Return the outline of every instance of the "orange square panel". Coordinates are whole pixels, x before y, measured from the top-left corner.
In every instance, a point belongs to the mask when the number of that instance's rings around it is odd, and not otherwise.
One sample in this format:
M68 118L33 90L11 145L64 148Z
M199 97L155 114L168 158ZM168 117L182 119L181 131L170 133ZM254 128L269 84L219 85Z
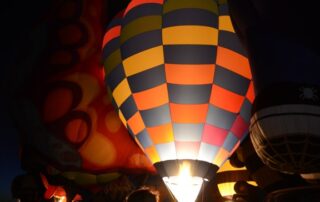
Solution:
M208 104L178 104L170 103L170 107L171 115L173 122L178 123L204 123L206 119L206 117L208 110Z
M151 147L144 148L146 149L144 150L147 155L153 164L154 163L159 162L160 160L160 158L156 149L155 146L151 146Z
M252 81L251 81L246 95L247 99L251 102L249 103L253 103L253 102L255 98L254 86Z
M214 64L207 65L199 64L185 65L187 64L165 64L165 69L167 81L168 83L177 84L187 84L191 85L198 84L208 84L213 83L214 74L215 66Z
M139 110L145 110L153 108L160 106L169 102L168 95L167 84L163 84L141 92L135 93L134 92L133 97Z
M249 62L247 58L238 53L226 48L220 47L218 47L217 52L217 62L216 60L217 65L221 66L242 76L248 79L251 79L252 77Z
M216 85L213 85L211 93L210 102L212 104L218 107L227 111L235 113L239 113L241 107L244 100L244 97L235 93L234 93Z
M142 131L145 127L145 125L139 112L136 112L127 122L131 129L134 134L135 135Z
M162 125L154 127L149 127L147 128L147 132L148 132L151 139L154 144L161 144L171 142L174 140L172 124L164 124L166 125Z

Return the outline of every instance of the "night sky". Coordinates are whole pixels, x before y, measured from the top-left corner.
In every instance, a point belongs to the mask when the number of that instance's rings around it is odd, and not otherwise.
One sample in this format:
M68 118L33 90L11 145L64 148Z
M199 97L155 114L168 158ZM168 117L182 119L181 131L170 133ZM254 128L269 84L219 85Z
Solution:
M10 188L11 182L15 176L24 172L20 168L19 156L18 152L19 148L18 141L18 134L16 130L13 125L13 122L9 120L8 115L10 114L5 112L4 106L4 102L1 101L1 115L0 119L1 123L1 131L0 152L0 160L1 164L0 169L0 200L4 198L10 198L11 194L10 193Z
M12 179L23 172L20 167L19 154L19 137L13 121L11 117L10 106L10 96L12 84L16 78L12 76L15 71L15 66L19 64L19 58L21 54L20 47L24 46L24 39L28 30L30 29L32 23L39 15L45 6L45 1L33 1L32 6L29 1L15 0L3 2L0 8L1 40L1 72L0 76L1 80L0 87L1 91L0 100L0 126L1 130L0 135L1 135L0 148L0 160L1 164L0 169L0 201L4 201L11 198L10 188Z

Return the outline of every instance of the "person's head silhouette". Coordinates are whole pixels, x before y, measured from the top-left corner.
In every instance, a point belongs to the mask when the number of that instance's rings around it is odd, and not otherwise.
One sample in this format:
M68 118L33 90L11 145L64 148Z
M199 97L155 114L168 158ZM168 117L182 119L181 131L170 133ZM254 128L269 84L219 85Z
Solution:
M155 190L148 187L143 187L134 191L127 196L125 202L159 202L159 192Z

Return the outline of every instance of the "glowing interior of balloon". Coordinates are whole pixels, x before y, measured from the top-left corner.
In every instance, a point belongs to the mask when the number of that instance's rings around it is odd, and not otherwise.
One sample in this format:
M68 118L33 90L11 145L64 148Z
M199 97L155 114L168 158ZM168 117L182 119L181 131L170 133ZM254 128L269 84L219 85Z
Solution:
M234 187L236 183L237 182L225 182L223 183L219 183L218 186L219 191L221 195L221 196L227 199L232 199L233 195L236 194L235 189L234 191ZM230 161L226 161L220 168L218 171L218 173L234 171L237 171L246 170L246 167L237 168L232 166L230 163ZM257 183L254 181L245 181L249 184L255 186L257 186Z
M163 177L163 180L176 199L180 202L194 202L196 199L200 191L203 184L204 179L200 177L195 176L191 176L190 166L187 164L182 164L180 168L179 174L180 175L176 176Z
M54 202L66 202L66 200L67 202L66 197L62 196L63 197L59 197L55 196L54 198Z
M222 197L229 199L232 199L233 195L236 194L235 189L234 191L234 187L236 183L237 182L226 182L228 183L224 183L218 184L218 188L220 193ZM255 186L257 186L257 183L254 181L247 181L248 184Z

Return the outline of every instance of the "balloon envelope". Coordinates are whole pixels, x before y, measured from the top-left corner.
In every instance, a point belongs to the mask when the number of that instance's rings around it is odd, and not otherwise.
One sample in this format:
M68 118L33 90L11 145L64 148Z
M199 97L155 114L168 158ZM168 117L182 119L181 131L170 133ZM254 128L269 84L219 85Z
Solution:
M57 8L57 12L43 22L40 27L47 27L41 36L49 37L44 41L39 42L45 47L37 58L36 68L25 66L32 73L31 77L26 77L24 86L20 86L21 93L15 110L15 118L22 135L22 159L24 168L30 172L44 171L52 175L58 174L73 180L82 185L95 185L102 184L119 176L119 172L154 172L154 168L145 155L128 134L114 110L103 82L103 70L99 63L101 53L102 33L102 24L100 20L102 16L102 0L90 1L90 6L86 8L87 1L74 2L70 1L64 2L62 6ZM31 37L39 39L36 31Z
M241 46L233 29L226 4L219 4L213 0L200 1L196 0L179 1L171 0L152 0L142 1L134 0L129 4L124 13L112 21L105 36L103 53L106 76L106 82L111 92L121 120L155 166L157 170L178 201L194 201L200 190L204 179L212 179L219 166L224 163L237 147L248 131L251 104L254 97L250 68L245 52Z

